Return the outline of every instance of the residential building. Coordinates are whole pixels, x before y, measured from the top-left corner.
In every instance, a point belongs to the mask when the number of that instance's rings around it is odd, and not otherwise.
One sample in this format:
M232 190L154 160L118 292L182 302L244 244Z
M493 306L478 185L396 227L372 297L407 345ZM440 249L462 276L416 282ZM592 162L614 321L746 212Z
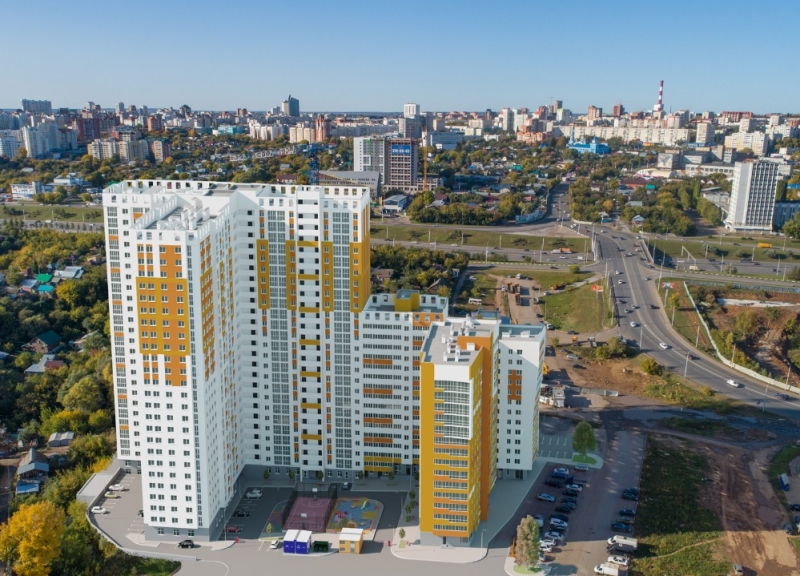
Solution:
M433 132L429 132L422 133L422 140L423 146L430 147L434 147L441 150L454 150L459 143L463 142L466 138L465 133L461 131Z
M283 115L293 117L299 117L300 115L299 100L289 95L288 99L283 101L282 106L282 111Z
M327 118L321 114L316 117L315 123L315 142L321 142L329 138L331 134L331 120Z
M371 199L376 199L381 197L381 188L380 173L376 171L354 171L320 170L319 174L320 180L320 184L331 186L338 186L343 187L347 185L352 185L369 188Z
M422 134L423 124L422 117L418 116L414 117L404 117L399 118L398 125L398 131L400 136L404 138L414 138L416 139L421 138Z
M508 132L514 131L514 124L515 110L510 108L503 108L500 113L498 117L499 126L500 130Z
M101 139L99 140L94 140L87 145L87 153L94 158L100 160L109 159L120 155L119 144L116 140L110 139Z
M117 143L120 161L125 162L136 162L143 163L144 161L149 159L150 149L146 140L124 140Z
M171 145L169 141L165 139L154 139L148 141L150 152L155 162L160 163L164 161L171 156Z
M775 208L773 222L774 229L779 230L799 212L800 212L800 201L780 201L775 203Z
M408 103L404 105L404 109L403 116L406 118L415 118L419 116L421 112L420 105L413 103Z
M772 231L778 181L790 177L793 165L781 159L766 158L757 160L749 160L735 163L730 201L730 208L725 224L728 229L739 231Z
M163 130L163 126L162 119L161 115L152 115L147 118L146 124L148 132L161 131Z
M624 106L621 104L616 104L613 106L612 113L613 117L617 118L622 117L625 113Z
M52 105L50 100L36 100L22 99L21 102L23 111L34 114L52 115Z
M576 140L582 140L588 137L595 137L607 140L611 138L620 138L624 142L638 142L674 146L689 141L689 128L664 128L659 126L651 127L607 126L583 126L574 124L567 126L553 126L554 135L561 135L570 136Z
M281 479L291 472L306 480L321 472L328 480L353 480L357 474L422 473L420 491L426 540L460 544L474 539L477 522L488 514L488 495L497 477L522 478L531 468L538 444L538 399L545 339L544 328L504 325L493 312L467 319L447 320L448 298L407 290L391 294L370 294L369 189L346 184L317 186L154 180L117 182L103 192L108 263L118 456L127 472L142 474L143 533L147 540L217 539L242 488L266 471Z
M384 170L386 145L385 144L385 138L375 137L356 137L354 140L354 148L353 161L354 171L376 171L383 174Z
M0 136L0 157L6 157L10 158L14 157L23 146L22 142L16 136Z
M746 133L740 132L726 136L724 142L725 148L740 151L747 149L752 150L755 155L760 156L766 155L769 144L769 139L765 133L761 132L752 132Z
M419 188L417 171L418 165L419 140L411 138L394 138L386 140L385 163L382 178L384 187L388 190L394 189L409 192L416 192Z
M597 107L590 105L588 109L586 121L591 122L598 120L602 118L602 108Z
M53 123L47 123L34 127L30 127L26 126L21 129L23 144L30 158L37 158L61 149L61 137L57 125Z
M714 125L710 122L700 122L697 124L696 141L697 146L709 146L715 144L715 132Z
M41 182L35 181L29 184L25 183L11 184L11 190L12 196L15 200L22 199L32 199L36 194L45 192L45 189Z

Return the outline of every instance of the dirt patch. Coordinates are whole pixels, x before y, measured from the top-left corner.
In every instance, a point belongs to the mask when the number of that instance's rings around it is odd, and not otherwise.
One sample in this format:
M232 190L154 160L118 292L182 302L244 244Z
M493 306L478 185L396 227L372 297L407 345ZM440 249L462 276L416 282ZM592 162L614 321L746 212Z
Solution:
M722 519L729 560L747 567L760 576L800 575L800 564L793 548L781 528L787 517L766 476L767 451L757 452L757 460L753 462L753 453L745 449L706 444L699 442L694 447L704 455L709 463L709 483L702 498Z

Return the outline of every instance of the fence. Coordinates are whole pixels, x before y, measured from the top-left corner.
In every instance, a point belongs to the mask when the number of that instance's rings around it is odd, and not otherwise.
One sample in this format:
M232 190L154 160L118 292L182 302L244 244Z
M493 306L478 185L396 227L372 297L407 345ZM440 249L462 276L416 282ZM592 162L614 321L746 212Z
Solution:
M703 328L719 360L724 364L738 371L764 383L778 388L800 394L800 388L788 384L762 375L752 370L734 363L730 360L726 359L721 353L712 336L709 328L698 308L688 288L688 284L684 281L683 283L684 289Z

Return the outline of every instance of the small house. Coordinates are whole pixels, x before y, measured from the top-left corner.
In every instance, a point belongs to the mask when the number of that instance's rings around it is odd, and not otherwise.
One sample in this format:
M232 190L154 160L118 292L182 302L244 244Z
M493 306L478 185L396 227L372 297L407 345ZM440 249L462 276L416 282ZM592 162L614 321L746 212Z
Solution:
M61 336L51 330L50 330L39 335L26 345L26 348L36 353L40 353L44 354L55 351L61 344Z
M639 215L635 215L632 219L632 223L636 225L641 225L645 222L645 218L643 216Z
M364 530L359 528L342 528L339 537L338 549L340 553L347 553L360 554L363 545L364 535L363 536Z
M79 266L68 266L61 270L55 270L55 277L61 279L80 279L84 273L84 269Z
M39 493L43 482L47 479L50 468L48 458L44 455L36 451L35 447L30 449L23 457L17 469L16 495L24 494Z

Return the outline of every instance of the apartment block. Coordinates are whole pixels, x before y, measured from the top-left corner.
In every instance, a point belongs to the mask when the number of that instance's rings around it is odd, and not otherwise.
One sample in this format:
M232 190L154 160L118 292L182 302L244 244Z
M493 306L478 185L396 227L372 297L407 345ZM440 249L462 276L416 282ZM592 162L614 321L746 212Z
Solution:
M538 444L538 401L545 337L543 328L505 325L492 312L468 319L448 319L448 299L411 290L371 295L369 218L370 188L345 183L321 186L157 180L120 181L104 190L117 426L117 454L127 472L142 474L144 529L146 539L216 539L226 524L231 502L250 479L260 480L266 470L274 477L345 481L358 475L421 474L421 502L438 503L424 519L427 538L459 544L469 542L488 513L489 495L496 478L523 478L531 468ZM441 480L450 471L468 476ZM458 518L434 518L432 514L447 514ZM464 471L464 460L477 466Z
M778 182L791 175L793 165L781 159L771 159L750 160L735 163L729 211L724 224L730 229L740 231L772 231Z

